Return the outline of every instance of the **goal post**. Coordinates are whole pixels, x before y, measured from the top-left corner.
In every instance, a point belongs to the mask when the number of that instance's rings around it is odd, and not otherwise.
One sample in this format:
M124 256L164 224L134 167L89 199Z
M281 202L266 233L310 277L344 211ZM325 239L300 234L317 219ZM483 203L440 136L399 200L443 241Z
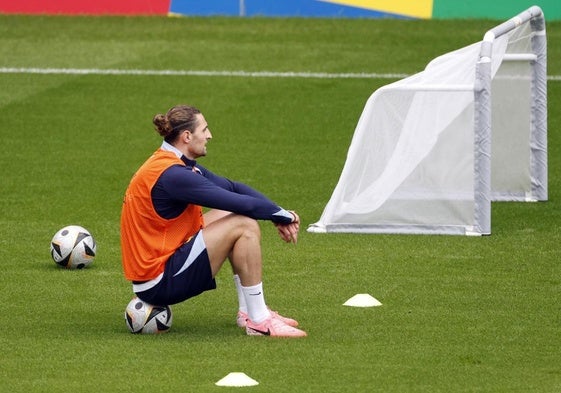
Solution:
M491 201L547 201L547 93L545 20L541 8L534 6L485 33L482 41L443 55L430 62L422 72L378 89L369 97L356 127L341 176L318 222L309 226L308 232L400 233L476 235L491 234Z

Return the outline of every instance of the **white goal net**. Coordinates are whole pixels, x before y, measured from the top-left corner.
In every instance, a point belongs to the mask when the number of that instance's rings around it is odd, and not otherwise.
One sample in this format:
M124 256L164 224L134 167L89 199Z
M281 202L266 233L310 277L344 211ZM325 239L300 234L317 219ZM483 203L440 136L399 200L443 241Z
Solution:
M438 57L428 64L424 71L381 88L370 96L356 127L340 179L318 222L307 228L311 232L400 233L478 235L491 234L491 200L534 201L547 200L547 90L545 21L540 7L533 7L487 32L482 41Z

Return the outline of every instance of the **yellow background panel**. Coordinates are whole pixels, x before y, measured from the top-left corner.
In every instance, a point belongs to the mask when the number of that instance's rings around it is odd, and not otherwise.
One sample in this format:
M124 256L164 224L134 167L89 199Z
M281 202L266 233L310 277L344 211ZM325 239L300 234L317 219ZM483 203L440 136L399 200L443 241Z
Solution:
M399 14L412 17L429 19L432 16L433 0L320 0L322 1L349 6L356 7L396 14Z

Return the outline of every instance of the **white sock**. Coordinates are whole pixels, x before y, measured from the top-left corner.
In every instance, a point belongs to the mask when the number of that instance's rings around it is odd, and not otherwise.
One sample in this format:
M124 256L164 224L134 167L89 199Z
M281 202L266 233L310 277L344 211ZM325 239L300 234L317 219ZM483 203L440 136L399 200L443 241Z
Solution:
M238 298L239 306L239 311L241 311L245 313L247 313L247 307L245 299L245 296L243 292L241 282L239 276L236 274L234 274L233 278L236 286Z
M241 286L242 290L244 294L248 312L248 316L251 321L255 323L261 323L271 315L267 307L264 298L262 282L258 284L253 286L247 287Z

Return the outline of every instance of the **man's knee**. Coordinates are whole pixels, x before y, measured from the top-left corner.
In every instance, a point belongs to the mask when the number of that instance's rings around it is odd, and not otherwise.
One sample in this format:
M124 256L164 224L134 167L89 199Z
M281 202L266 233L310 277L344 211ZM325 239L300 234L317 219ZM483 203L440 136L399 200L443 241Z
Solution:
M251 237L256 237L260 239L261 234L259 225L258 221L249 217L239 215L235 217L238 219L240 228L242 229L242 236Z
M205 234L205 238L215 238L217 242L222 243L226 242L229 240L234 242L241 237L256 236L260 237L260 228L258 223L256 220L249 217L237 214L230 214L209 224L203 231Z

